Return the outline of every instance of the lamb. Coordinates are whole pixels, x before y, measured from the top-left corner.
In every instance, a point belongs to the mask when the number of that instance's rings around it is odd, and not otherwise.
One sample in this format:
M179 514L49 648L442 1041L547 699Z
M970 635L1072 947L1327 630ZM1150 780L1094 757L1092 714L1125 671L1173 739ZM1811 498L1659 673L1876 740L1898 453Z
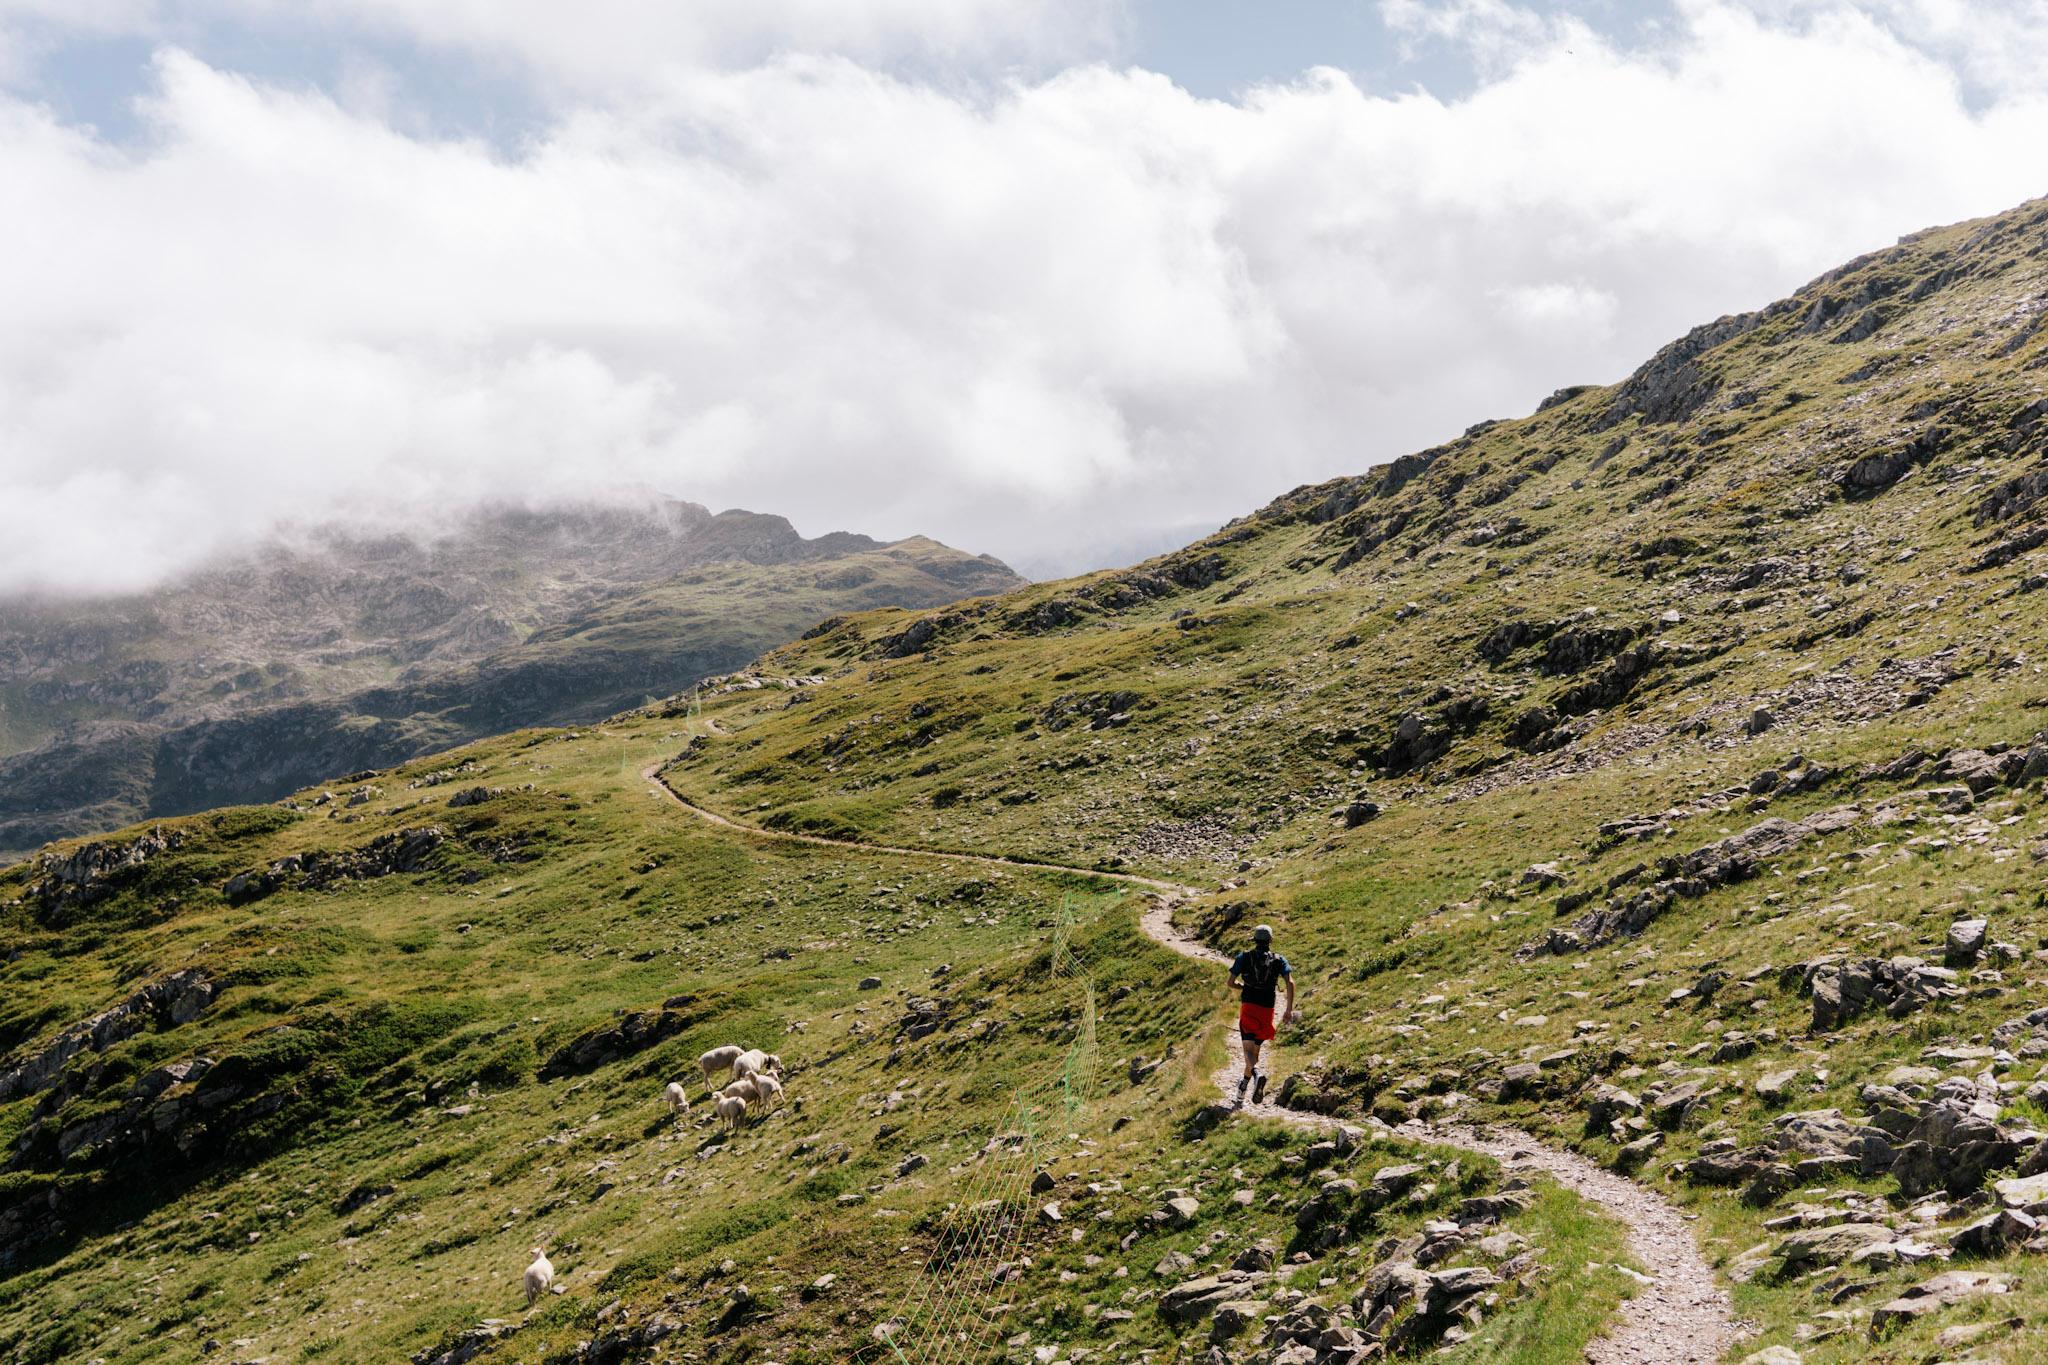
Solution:
M678 1081L669 1083L664 1092L664 1100L678 1117L688 1113L689 1103L684 1085Z
M530 1250L535 1258L526 1269L523 1278L527 1305L530 1309L540 1295L549 1289L555 1277L555 1269L541 1247L535 1247Z
M760 1106L764 1109L772 1108L782 1098L783 1086L772 1076L765 1073L750 1078L758 1093Z
M759 1102L763 1094L758 1083L763 1078L756 1076L745 1076L731 1083L717 1093L717 1098L721 1100L730 1097L736 1097L750 1107Z
M748 1108L747 1101L741 1096L721 1093L714 1102L714 1107L717 1117L726 1122L729 1127L736 1129L745 1117Z
M721 1073L729 1073L746 1050L736 1045L728 1045L712 1049L700 1055L698 1062L707 1088L711 1087L714 1077Z

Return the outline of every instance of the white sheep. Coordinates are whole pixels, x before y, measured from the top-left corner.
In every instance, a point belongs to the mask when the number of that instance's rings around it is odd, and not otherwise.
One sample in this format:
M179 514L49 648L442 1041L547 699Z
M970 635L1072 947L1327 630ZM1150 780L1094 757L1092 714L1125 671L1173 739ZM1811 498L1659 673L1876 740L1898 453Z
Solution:
M555 1277L555 1268L540 1246L531 1250L535 1259L525 1270L523 1280L526 1295L527 1307L531 1307L539 1297L549 1289Z
M687 1113L690 1107L685 1087L681 1081L668 1083L664 1093L664 1100L678 1117Z
M783 1070L780 1057L756 1048L743 1053L733 1062L733 1074L737 1077L771 1073L779 1076Z
M750 1078L758 1093L760 1106L765 1110L773 1107L782 1098L783 1086L771 1075L763 1073Z
M746 1076L732 1082L717 1093L717 1099L736 1097L750 1107L759 1102L762 1093L758 1083L761 1078L756 1076Z
M746 1050L736 1045L728 1045L709 1050L699 1056L698 1062L707 1088L711 1086L714 1077L721 1073L729 1073Z
M714 1102L714 1107L717 1117L726 1122L729 1127L737 1128L745 1116L748 1108L747 1101L739 1095L729 1095L721 1093Z

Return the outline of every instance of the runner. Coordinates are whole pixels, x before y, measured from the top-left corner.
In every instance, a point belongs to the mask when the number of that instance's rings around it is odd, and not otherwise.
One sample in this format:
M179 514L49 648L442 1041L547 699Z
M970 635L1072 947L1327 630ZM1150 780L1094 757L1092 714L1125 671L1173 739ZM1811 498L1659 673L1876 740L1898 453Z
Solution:
M1264 923L1253 929L1253 949L1238 955L1231 965L1226 988L1241 990L1239 1030L1243 1045L1244 1072L1237 1084L1236 1103L1242 1107L1247 1086L1251 1087L1253 1104L1262 1103L1268 1077L1256 1069L1263 1043L1273 1040L1276 1032L1274 1013L1276 990L1284 990L1287 1005L1278 1022L1283 1025L1291 1019L1294 1010L1295 990L1288 961L1272 951L1273 929Z

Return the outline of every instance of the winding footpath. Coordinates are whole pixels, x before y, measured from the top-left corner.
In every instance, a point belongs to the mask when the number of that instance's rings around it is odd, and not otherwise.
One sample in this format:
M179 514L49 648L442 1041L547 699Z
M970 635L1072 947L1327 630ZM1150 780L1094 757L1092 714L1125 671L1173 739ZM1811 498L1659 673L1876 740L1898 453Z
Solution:
M1584 1355L1590 1365L1715 1365L1740 1338L1728 1297L1699 1250L1684 1215L1647 1187L1516 1129L1411 1123L1387 1131L1407 1140L1457 1147L1492 1157L1513 1173L1541 1172L1580 1198L1596 1204L1626 1226L1629 1249L1648 1274L1640 1292L1621 1304L1608 1331L1588 1344ZM1198 888L1131 873L1109 872L1046 861L888 845L774 830L733 820L692 802L668 784L658 762L641 770L655 793L709 824L755 838L983 866L1072 872L1145 889L1154 894L1139 918L1142 932L1164 947L1198 961L1227 966L1229 957L1186 935L1173 923L1173 912L1182 901L1200 894ZM1336 1120L1283 1108L1271 1101L1241 1106L1245 1115L1302 1127L1334 1127ZM1212 1077L1219 1095L1232 1096L1241 1062L1227 1060Z

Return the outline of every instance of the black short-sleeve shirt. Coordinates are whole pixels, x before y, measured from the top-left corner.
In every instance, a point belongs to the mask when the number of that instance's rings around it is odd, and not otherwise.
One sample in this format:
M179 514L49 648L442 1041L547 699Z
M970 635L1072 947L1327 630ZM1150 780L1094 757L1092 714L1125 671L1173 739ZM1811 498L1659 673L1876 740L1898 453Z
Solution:
M1243 1003L1270 1007L1274 1004L1279 981L1292 973L1286 958L1272 952L1253 949L1237 955L1230 972L1242 982L1241 999Z

